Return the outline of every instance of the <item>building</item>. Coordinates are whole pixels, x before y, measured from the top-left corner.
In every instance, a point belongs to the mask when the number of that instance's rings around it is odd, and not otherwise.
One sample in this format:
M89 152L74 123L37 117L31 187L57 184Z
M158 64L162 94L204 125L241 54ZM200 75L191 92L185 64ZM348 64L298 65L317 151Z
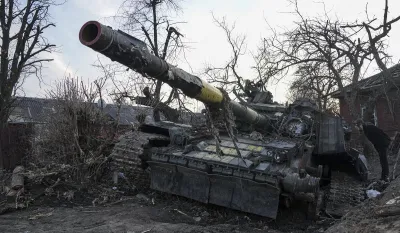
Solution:
M391 74L391 78L385 79L387 81L391 84L389 89L383 92L383 88L384 73L381 72L370 77L359 81L356 85L359 87L358 94L355 102L356 110L355 108L356 113L364 119L369 118L371 122L386 132L389 136L393 137L397 131L400 132L400 63L388 69ZM354 121L350 113L349 107L340 91L336 91L330 96L339 99L340 113L346 122L350 123ZM374 92L384 93L374 99L374 106L373 113L368 117L365 116L366 112L366 104L368 100ZM348 90L348 94L350 94L351 86L344 87Z
M52 114L57 112L57 100L51 99L38 98L26 97L17 97L14 103L15 108L13 108L9 118L9 124L46 124ZM122 105L118 112L118 106L114 104L106 104L102 107L104 113L109 117L110 121L117 121L119 118L119 124L126 126L132 125L133 123L137 122L136 115L142 113L149 114L153 111L149 107L141 106L136 106ZM93 103L93 106L100 108L100 105Z
M8 122L8 127L0 130L0 169L12 170L16 166L22 163L27 154L33 149L32 145L36 142L42 142L41 134L47 129L47 125L59 111L59 101L52 99L25 97L17 97L14 101L12 110ZM98 103L92 103L95 108L101 109L109 122L117 122L121 133L126 129L130 130L134 124L138 123L137 115L147 115L151 122L153 113L153 109L146 106L136 106L126 105L118 106L115 104L107 104L101 105ZM184 114L184 123L190 123L190 115Z

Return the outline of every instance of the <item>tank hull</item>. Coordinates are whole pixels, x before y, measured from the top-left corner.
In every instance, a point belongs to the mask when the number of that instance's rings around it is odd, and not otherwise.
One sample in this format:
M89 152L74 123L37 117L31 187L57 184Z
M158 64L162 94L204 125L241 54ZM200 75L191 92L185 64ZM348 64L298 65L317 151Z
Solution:
M212 174L194 169L173 164L158 162L149 162L151 169L150 175L151 179L150 188L160 191L181 196L207 204L212 204L263 216L275 219L278 212L280 190L278 186L267 183L261 183L239 177L227 176L216 174Z
M318 193L319 183L319 178L307 175L301 178L297 175L301 159L298 155L299 144L295 142L272 139L268 141L260 141L247 138L238 138L236 143L237 149L229 137L221 136L220 154L216 153L216 144L214 139L195 141L185 147L178 146L160 147L155 147L148 151L146 162L150 168L150 188L159 191L181 196L204 203L217 205L275 219L277 215L282 195L287 196L293 196L299 193L305 193L313 196ZM281 161L277 162L276 157L279 153Z

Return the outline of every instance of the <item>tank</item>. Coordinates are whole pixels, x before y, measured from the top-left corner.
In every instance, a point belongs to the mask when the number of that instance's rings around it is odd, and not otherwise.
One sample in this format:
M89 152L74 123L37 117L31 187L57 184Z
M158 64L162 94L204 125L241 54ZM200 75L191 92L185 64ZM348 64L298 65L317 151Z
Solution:
M287 107L273 102L271 93L260 89L249 81L246 82L247 100L240 102L232 101L224 91L213 86L200 78L172 65L150 53L145 43L119 30L115 30L96 21L89 21L82 26L79 35L80 43L141 74L165 82L174 88L178 88L186 95L204 103L206 107L204 114L207 123L196 127L169 122L142 123L139 130L124 136L114 150L113 155L117 160L127 159L131 161L132 171L139 173L144 170L149 171L149 182L152 189L189 198L204 203L217 205L275 219L281 203L289 209L293 202L302 202L308 205L307 212L310 217L314 219L323 203L326 208L337 206L338 202L349 199L356 203L362 199L360 186L362 181L367 179L368 171L365 157L356 150L346 148L346 135L350 132L340 117L319 111L315 103L307 99L299 99ZM323 193L328 193L327 197L323 198Z

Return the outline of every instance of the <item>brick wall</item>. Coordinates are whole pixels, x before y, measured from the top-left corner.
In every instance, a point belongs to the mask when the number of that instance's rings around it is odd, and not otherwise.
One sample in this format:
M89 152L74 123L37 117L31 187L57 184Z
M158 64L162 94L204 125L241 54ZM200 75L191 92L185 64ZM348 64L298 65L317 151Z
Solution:
M0 170L6 170L11 171L17 166L23 164L23 160L25 156L30 152L31 146L30 140L32 133L32 125L18 124L10 124L5 128L0 128Z
M395 135L396 131L400 131L400 106L398 102L394 101L393 105L392 109L393 107L394 116L392 115L389 107L386 98L380 98L377 102L376 107L377 111L378 123L378 127L379 127L386 132L389 136L393 137Z
M348 124L352 124L352 122L356 119L352 119L349 108L344 98L340 98L339 100L340 110L340 114ZM357 109L356 108L356 113L359 114L360 114L361 106L359 101L357 99L355 105Z
M394 113L394 117L392 117L391 112L387 103L387 99L385 97L379 98L376 102L376 106L377 119L378 127L385 131L389 136L393 137L396 131L400 131L400 101L400 97L399 92L395 91L388 94L388 96L392 102ZM341 116L350 124L355 120L351 117L350 113L349 108L344 98L339 98L340 112ZM361 109L361 105L364 101L361 99L357 99L356 102L357 113L360 113Z

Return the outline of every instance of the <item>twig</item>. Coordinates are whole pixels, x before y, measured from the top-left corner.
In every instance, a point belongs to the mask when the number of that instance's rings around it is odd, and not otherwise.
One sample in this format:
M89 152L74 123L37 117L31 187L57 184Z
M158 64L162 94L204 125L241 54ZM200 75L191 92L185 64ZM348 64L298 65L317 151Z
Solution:
M400 155L400 149L399 149L397 154L396 161L393 167L393 176L392 174L393 178L393 179L397 178L395 177L396 175L396 171L397 165Z
M46 190L53 189L58 185L59 185L61 180L59 177L56 182L52 185L49 187L45 189L45 191L44 191L32 198L29 202L31 203L39 198L44 195L45 195L46 192Z
M29 220L34 220L38 219L42 217L49 217L53 215L53 211L45 214L41 213L40 213L36 215L29 218Z
M107 206L109 206L121 203L127 201L133 200L136 198L126 198L128 199L119 200L108 204Z
M57 173L59 172L54 172L39 174L32 174L32 172L28 172L26 173L22 173L22 174L27 176L29 179L33 179L37 177L45 177L55 175L59 174Z
M368 186L366 189L367 190L371 189L372 186L378 183L375 181L373 182L369 185Z
M141 232L141 233L145 233L149 232L154 228L147 230Z
M375 210L376 216L380 217L384 217L395 216L400 215L400 206L383 206Z
M174 209L175 211L181 214L190 218L192 218L190 216L183 212L177 209Z
M214 116L212 112L211 111L209 106L205 106L206 108L206 110L207 124L215 140L216 144L216 153L219 157L220 156L223 154L221 149L220 148L220 141L219 130L215 127L213 118Z
M57 184L58 186L61 180L59 177L56 182L48 188L53 188L57 186Z

